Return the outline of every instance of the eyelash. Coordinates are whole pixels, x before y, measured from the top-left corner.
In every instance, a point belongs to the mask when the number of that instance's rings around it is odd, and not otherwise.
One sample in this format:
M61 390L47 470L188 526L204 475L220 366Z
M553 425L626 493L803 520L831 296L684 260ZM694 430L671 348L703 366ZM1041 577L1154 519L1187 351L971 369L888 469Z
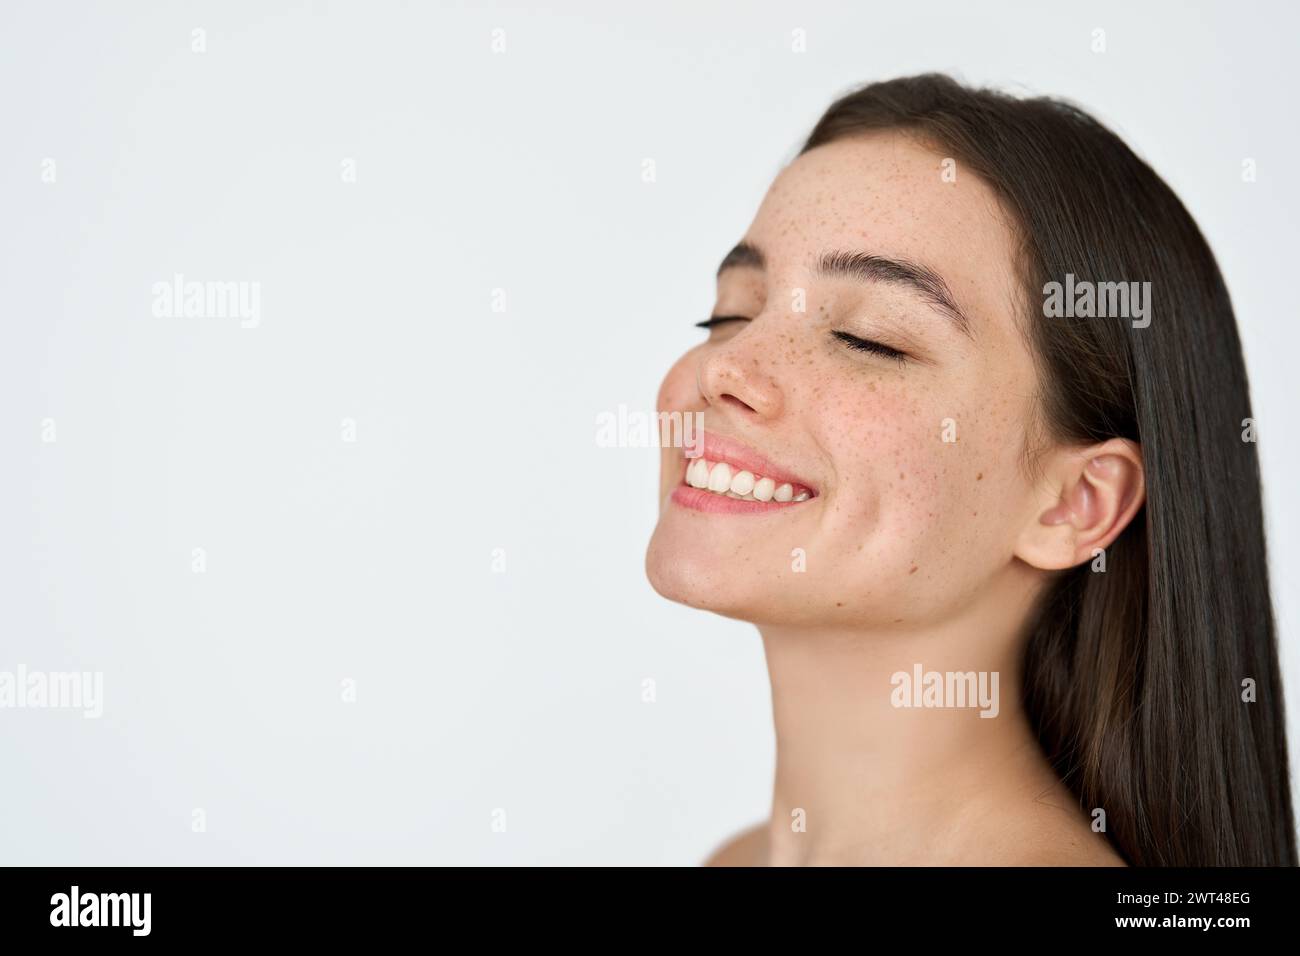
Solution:
M740 316L727 316L713 316L706 320L695 323L695 327L706 329L732 321L749 321L748 317Z
M897 361L901 365L905 364L909 357L907 353L875 341L861 338L842 331L833 331L832 335L853 350L875 354L885 358Z
M839 330L831 332L833 336L852 350L870 353L905 364L909 357L906 353L873 340L865 339ZM750 321L746 316L714 316L695 324L697 328L709 329L731 321Z

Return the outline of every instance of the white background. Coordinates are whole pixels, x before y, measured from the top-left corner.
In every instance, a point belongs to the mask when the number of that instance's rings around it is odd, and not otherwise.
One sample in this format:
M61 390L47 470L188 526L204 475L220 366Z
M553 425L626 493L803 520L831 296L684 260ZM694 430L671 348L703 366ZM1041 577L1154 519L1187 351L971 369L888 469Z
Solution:
M508 5L386 3L5 3L0 17L0 339L1 669L103 671L106 713L96 722L71 711L0 710L0 862L33 864L260 863L696 863L722 838L767 814L774 754L761 642L751 627L663 602L643 580L643 550L656 517L656 451L597 448L594 422L601 411L650 410L660 378L711 309L714 268L749 223L767 185L835 95L863 81L928 70L1078 101L1120 132L1180 193L1215 248L1238 310L1261 430L1272 565L1294 744L1300 741L1300 514L1295 501L1296 223L1300 221L1294 4L1094 4L1073 13L1043 4L695 3ZM261 282L261 322L154 317L151 286L173 277ZM341 441L341 418L356 419L357 442ZM192 549L206 550L207 573L191 573ZM792 30L806 30L807 53L791 53ZM206 29L207 52L191 52L193 29ZM356 681L357 703L341 702L342 680ZM1246 157L1257 161L1258 182L1241 182ZM644 679L656 681L657 703L641 702ZM492 312L492 290L505 289L507 312ZM492 573L494 548L505 548L506 573ZM207 832L191 832L193 809L206 812ZM41 442L43 420L54 419L58 441ZM1106 53L1091 52L1095 28L1106 30ZM54 159L57 182L41 182L44 159ZM642 182L643 159L654 159L657 181Z

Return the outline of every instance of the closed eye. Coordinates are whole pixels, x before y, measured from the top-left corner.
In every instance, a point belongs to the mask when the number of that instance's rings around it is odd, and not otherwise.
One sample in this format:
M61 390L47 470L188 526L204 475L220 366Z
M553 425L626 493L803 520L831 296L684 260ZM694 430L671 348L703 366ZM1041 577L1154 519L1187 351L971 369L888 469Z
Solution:
M750 321L749 317L733 315L731 316L725 315L713 316L706 320L695 323L695 327L707 329L730 322L741 321Z
M898 361L901 364L905 364L909 357L907 353L875 341L859 337L843 331L833 331L832 335L851 349L856 351L867 352Z

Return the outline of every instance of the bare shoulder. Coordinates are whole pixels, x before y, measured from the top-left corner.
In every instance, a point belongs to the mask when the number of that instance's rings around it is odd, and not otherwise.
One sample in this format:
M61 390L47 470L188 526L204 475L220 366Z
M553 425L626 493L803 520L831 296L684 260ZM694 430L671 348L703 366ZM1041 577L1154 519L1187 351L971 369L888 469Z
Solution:
M763 822L748 828L733 836L716 848L702 865L711 867L745 867L765 865L767 850L767 823Z
M1012 865L1034 867L1123 867L1128 865L1104 835L1096 833L1084 835L1061 833L1051 842L1045 842L1023 852L1018 859L1009 861Z
M1036 812L1027 815L1014 859L1006 861L1014 865L1027 866L1082 867L1128 866L1126 862L1104 833L1095 831L1068 793L1036 801Z

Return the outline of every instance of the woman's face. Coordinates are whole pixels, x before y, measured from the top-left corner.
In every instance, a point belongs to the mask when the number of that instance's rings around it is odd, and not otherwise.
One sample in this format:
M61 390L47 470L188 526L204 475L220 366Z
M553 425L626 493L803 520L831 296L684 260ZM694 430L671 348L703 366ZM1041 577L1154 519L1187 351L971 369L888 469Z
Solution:
M742 317L716 325L668 371L658 397L659 411L702 412L706 436L725 439L703 453L704 460L729 463L726 474L691 463L680 447L662 450L661 515L646 557L653 587L670 599L759 623L905 628L943 623L1011 578L1017 534L1037 513L1023 457L1036 388L1034 364L1014 318L1025 309L1013 266L1016 239L990 189L967 171L898 133L884 132L823 145L798 157L774 182L744 238L748 250L730 255L718 277L714 316ZM788 502L750 500L774 490L765 483L751 490L741 471L791 485Z

